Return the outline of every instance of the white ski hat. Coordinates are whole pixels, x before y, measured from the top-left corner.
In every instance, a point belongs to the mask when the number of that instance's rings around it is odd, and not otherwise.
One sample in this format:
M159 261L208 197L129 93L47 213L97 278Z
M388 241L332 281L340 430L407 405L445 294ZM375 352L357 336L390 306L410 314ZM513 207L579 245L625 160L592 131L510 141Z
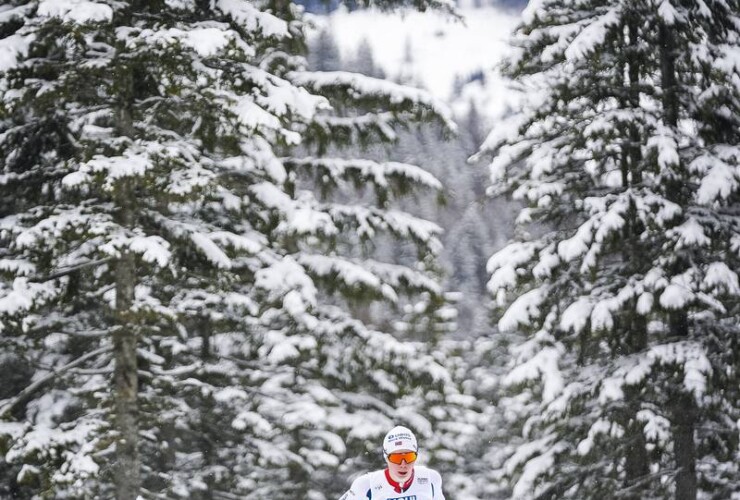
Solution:
M401 426L396 426L387 433L383 442L383 450L386 455L401 450L407 450L418 451L417 441L412 431L405 427Z

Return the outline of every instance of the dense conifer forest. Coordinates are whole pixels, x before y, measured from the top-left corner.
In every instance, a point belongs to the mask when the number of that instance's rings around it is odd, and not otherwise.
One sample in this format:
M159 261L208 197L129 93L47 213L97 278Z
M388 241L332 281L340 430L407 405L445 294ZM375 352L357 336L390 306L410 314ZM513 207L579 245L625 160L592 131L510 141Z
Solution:
M318 21L340 4L283 0L8 0L0 10L0 499L337 500L360 473L383 467L380 440L397 423L413 429L421 445L419 463L440 471L447 500L544 499L740 499L740 3L736 0L542 0L451 3L445 0L352 2L340 8L381 10L390 17L421 11L457 20L481 7L518 16L505 59L455 79L449 96L434 95L414 73L415 46L402 47L405 72L387 66L367 38L348 51L330 24ZM506 82L505 106L493 117L470 90L488 86L493 73Z

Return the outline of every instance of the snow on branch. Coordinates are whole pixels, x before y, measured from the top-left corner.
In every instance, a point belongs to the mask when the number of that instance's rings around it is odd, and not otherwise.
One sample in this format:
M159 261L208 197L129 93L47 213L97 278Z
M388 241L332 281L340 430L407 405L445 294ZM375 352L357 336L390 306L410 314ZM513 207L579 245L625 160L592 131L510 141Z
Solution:
M250 186L250 191L254 194L254 198L268 208L279 212L283 219L276 230L285 234L315 234L334 235L339 232L330 215L320 209L312 193L303 191L300 199L294 199L273 183L263 182Z
M61 367L54 370L48 374L32 383L0 408L0 419L8 415L14 408L28 400L31 395L59 376L91 359L103 354L107 353L113 350L113 346L109 345L90 352Z
M334 93L356 99L371 97L388 99L391 105L411 110L421 108L430 110L437 116L448 131L455 132L457 127L453 120L451 110L441 101L435 98L426 91L394 83L386 80L370 77L360 74L340 71L328 72L315 72L298 71L289 73L286 77L297 85L306 87L320 94L330 94Z
M389 111L381 113L368 113L354 117L348 117L325 115L317 115L308 126L318 128L326 137L346 139L350 143L368 141L370 137L376 138L382 142L393 142L398 138L393 126L398 120ZM309 133L308 137L304 137L305 142L311 141L317 135Z
M541 314L540 307L547 297L548 293L546 287L541 287L529 291L519 296L508 308L502 317L499 319L498 326L501 331L514 331L520 326L532 326L534 322Z
M431 251L437 253L440 249L440 244L437 237L442 231L440 226L430 221L416 217L405 212L394 210L385 210L372 207L366 207L334 204L330 206L329 211L334 219L351 220L357 227L358 234L363 237L373 237L377 229L389 230L392 234L402 237L410 237L418 242L422 242L429 246Z
M188 29L173 28L163 29L146 29L139 32L135 38L129 37L126 43L132 46L135 41L141 41L150 46L160 45L164 47L177 43L194 51L201 57L209 57L217 54L233 40L237 38L237 34L233 31L212 27L192 27ZM247 53L253 56L253 49L247 47Z
M570 61L581 59L585 57L603 43L607 35L607 30L612 27L618 25L621 19L620 6L616 6L597 18L582 30L573 40L565 52L566 58Z
M562 391L564 387L564 382L563 375L560 370L559 363L562 353L558 346L552 346L550 347L540 347L538 351L530 358L520 363L504 377L503 381L504 385L509 387L535 381L541 381L543 385L543 399L546 403L554 400Z
M330 277L341 280L349 288L360 286L376 291L387 300L394 302L398 300L398 290L404 288L415 292L424 291L435 294L441 294L442 290L437 282L423 273L416 271L405 266L391 264L369 260L354 262L344 258L319 255L301 255L296 259L312 273L323 278Z
M44 17L54 17L66 22L80 23L78 24L93 22L110 22L113 17L113 10L110 6L103 2L95 2L83 0L41 0L38 5L37 14Z
M0 72L5 72L18 66L18 56L25 58L27 56L29 48L35 37L32 35L26 35L14 34L0 39Z
M508 474L513 474L515 470L522 468L521 474L512 491L513 498L518 499L531 498L535 496L535 486L539 477L551 470L556 456L567 448L565 444L556 440L557 435L551 434L519 446L514 453L506 462L504 466Z
M299 293L299 297L306 306L312 307L316 305L318 300L318 291L312 280L307 274L302 265L291 257L284 257L282 260L258 271L255 275L255 288L260 289L268 293L268 300L275 300L284 297L290 293L295 291Z
M89 161L81 165L78 170L64 177L62 182L66 187L71 188L83 184L92 182L92 174L101 173L106 177L105 185L106 189L112 190L114 186L114 181L127 177L142 176L149 170L154 167L154 163L148 155L140 152L128 151L123 155L119 156L109 156L97 155Z
M707 387L707 380L712 372L712 367L705 349L701 344L689 341L662 344L651 347L645 352L628 357L620 361L620 365L607 377L600 383L599 394L599 401L603 406L612 401L624 399L624 387L639 385L650 379L654 371L662 366L676 365L680 366L683 373L683 386L685 390L695 396L699 405Z
M80 270L101 265L106 263L113 259L106 257L96 260L83 262L79 264L62 269L56 271L47 275L30 277L29 280L35 282L45 282L60 278L74 273Z
M361 159L315 158L308 157L300 159L296 158L285 159L284 163L289 167L299 167L305 169L320 169L322 173L326 172L335 182L341 179L347 179L359 176L362 181L371 181L381 187L387 187L390 180L407 180L437 190L443 189L441 182L429 172L417 166L409 164L396 162L385 162L381 163L369 160Z
M494 295L516 286L519 276L524 273L529 263L535 256L539 250L540 245L533 242L515 242L508 245L493 255L487 262L486 268L491 277L487 285L487 289Z
M107 242L99 247L100 251L111 256L113 258L120 258L124 252L129 251L140 256L146 262L154 264L160 267L164 267L170 262L172 255L169 243L161 237L156 235L136 235L128 236L120 232L112 234Z
M385 289L381 286L381 282L379 278L369 271L361 263L355 263L343 258L320 255L301 255L296 259L312 273L323 278L331 277L340 281L346 286L351 288L356 287L364 287L375 290L384 295L391 300L397 298L393 295L389 295Z
M717 202L723 202L729 199L732 194L737 193L740 188L740 166L736 158L740 156L740 149L729 148L714 148L717 150L706 150L690 162L689 168L692 172L699 175L701 179L699 187L696 191L695 198L698 203L704 205L711 205Z
M224 13L228 15L249 32L257 32L267 37L286 38L291 37L288 27L288 23L284 20L272 14L261 11L255 7L254 2L243 0L214 0L213 5Z
M8 289L2 284L0 284L0 316L13 316L25 313L37 305L53 298L58 291L56 286L49 281L38 283L31 282L28 278L22 277L17 277L13 282L12 287ZM4 328L2 322L0 322L0 333Z
M428 276L428 275L405 266L370 260L365 260L363 265L392 286L397 288L405 285L407 287L415 291L423 291L438 295L442 294L442 289L438 282Z

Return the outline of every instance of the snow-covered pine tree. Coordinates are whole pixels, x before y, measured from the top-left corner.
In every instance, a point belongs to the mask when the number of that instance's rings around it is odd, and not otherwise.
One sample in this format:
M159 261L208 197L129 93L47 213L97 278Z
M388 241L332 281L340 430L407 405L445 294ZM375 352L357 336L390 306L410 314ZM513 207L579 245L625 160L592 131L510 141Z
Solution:
M506 68L525 96L518 112L495 128L482 147L482 154L492 153L491 174L496 192L506 192L529 205L519 214L516 240L491 258L489 288L504 311L498 323L501 330L520 330L522 334L506 384L520 393L517 410L527 415L522 427L527 443L517 448L505 466L517 498L697 498L698 494L725 498L738 480L738 323L738 210L740 178L737 117L740 111L737 1L541 1L529 3L515 41L519 51Z
M393 208L388 201L420 186L438 190L438 180L414 165L322 156L334 144L394 140L394 128L410 119L432 118L452 128L444 109L422 92L354 74L305 72L301 11L289 2L203 1L15 1L0 6L0 85L4 100L0 124L0 239L0 331L5 369L17 363L23 390L2 396L0 432L1 467L15 496L60 498L111 497L263 498L267 497L329 499L343 488L334 475L346 456L362 455L395 421L409 422L417 410L398 403L426 401L424 392L441 395L451 378L421 344L402 343L347 315L347 300L396 300L405 293L440 294L440 286L424 269L342 253L385 232L416 244L420 261L439 251L438 226ZM330 198L336 187L374 189L376 203L364 205ZM321 154L307 158L291 154L298 144ZM414 2L421 9L436 3Z
M377 64L372 47L368 39L363 37L360 41L357 47L356 52L349 62L346 69L373 77L384 78L385 74L384 70Z
M310 45L310 50L307 57L309 68L316 71L334 71L339 70L342 66L341 56L335 39L330 29L326 27L320 30L314 41Z

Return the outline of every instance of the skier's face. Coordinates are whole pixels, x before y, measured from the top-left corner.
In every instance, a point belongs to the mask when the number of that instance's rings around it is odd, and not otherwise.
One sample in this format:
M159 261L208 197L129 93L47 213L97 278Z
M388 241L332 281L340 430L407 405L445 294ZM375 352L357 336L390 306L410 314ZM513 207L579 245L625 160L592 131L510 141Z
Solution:
M405 459L399 464L391 462L386 456L386 462L392 479L397 482L400 483L406 482L411 476L415 462L408 463ZM414 450L398 450L394 453L400 453L411 452Z

